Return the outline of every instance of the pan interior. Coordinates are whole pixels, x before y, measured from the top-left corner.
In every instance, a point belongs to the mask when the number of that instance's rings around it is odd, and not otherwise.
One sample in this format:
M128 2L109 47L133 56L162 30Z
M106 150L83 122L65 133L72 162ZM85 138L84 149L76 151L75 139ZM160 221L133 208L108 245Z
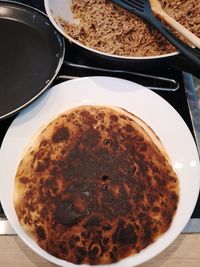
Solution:
M63 56L63 43L60 35L56 32L46 16L39 12L31 8L25 6L12 3L4 4L0 4L0 34L1 38L0 47L0 119L16 112L31 102L44 91L51 79L54 77L59 65L60 61Z

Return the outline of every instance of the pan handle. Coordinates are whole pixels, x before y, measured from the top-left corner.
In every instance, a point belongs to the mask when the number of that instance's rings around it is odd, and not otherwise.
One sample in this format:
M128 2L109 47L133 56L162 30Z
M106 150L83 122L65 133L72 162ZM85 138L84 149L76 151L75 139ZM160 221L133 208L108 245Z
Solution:
M123 70L118 69L114 69L102 68L85 65L73 63L69 61L64 61L62 64L68 68L73 68L73 69L78 71L79 75L58 75L55 80L68 80L83 77L83 75L79 72L82 71L89 71L89 75L88 73L87 76L104 75L109 76L111 75L116 77L125 78L132 81L136 82L153 90L164 91L168 91L173 92L179 89L179 84L176 80L157 76L140 73Z
M175 60L170 64L170 66L177 69L181 71L187 72L200 79L200 69L196 67L196 65L194 64L189 60L182 54L178 54L180 55L177 55ZM200 55L200 50L196 48L195 51L196 49L199 53Z

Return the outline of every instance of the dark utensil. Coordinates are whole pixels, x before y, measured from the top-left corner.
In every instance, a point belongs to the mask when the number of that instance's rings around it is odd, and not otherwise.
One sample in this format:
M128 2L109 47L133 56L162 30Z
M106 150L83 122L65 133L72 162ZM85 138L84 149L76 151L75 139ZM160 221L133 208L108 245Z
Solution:
M57 74L62 64L64 56L65 48L64 40L52 25L46 15L35 9L25 5L17 3L4 1L0 1L0 78L0 119L2 119L12 115L28 105L43 93L49 86Z
M189 60L192 61L199 70L200 72L200 53L198 50L194 49L183 42L179 39L168 29L163 25L161 21L156 18L153 13L150 5L149 0L110 0L114 3L134 14L142 18L156 29L173 45Z

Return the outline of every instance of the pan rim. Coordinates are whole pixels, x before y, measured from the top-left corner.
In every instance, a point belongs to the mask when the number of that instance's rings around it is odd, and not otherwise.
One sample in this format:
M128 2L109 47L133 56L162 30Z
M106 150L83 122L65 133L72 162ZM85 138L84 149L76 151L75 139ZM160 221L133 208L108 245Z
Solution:
M171 57L179 55L181 53L178 51L172 52L167 54L152 56L126 56L116 55L100 51L90 47L88 47L85 45L76 40L67 34L65 32L61 26L56 22L56 20L53 15L53 11L51 9L49 5L49 0L44 0L44 4L46 12L51 22L54 26L63 36L69 40L69 41L74 43L82 48L94 53L98 54L102 56L106 56L110 58L125 60L127 61L132 60L137 60L141 61L148 60L153 60L167 58L171 58Z
M17 113L29 105L33 102L41 95L46 91L57 75L63 63L66 49L65 48L65 42L63 36L58 33L57 36L59 36L59 41L61 42L60 47L62 47L62 53L60 56L57 66L51 79L47 80L46 83L38 93L25 103L21 105L9 112L5 113L5 114L0 116L0 121L9 117ZM5 4L11 5L14 6L18 6L22 8L27 8L38 13L38 15L42 16L49 20L48 16L43 12L36 8L25 4L14 1L6 0L2 0L1 2L0 0L0 5Z

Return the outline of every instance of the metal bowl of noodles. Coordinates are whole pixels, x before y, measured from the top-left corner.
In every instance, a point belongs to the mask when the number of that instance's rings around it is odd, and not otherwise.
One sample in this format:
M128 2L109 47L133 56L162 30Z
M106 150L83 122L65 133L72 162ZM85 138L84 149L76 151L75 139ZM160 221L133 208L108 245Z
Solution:
M85 1L71 0L44 0L45 7L48 17L57 30L72 43L78 46L82 49L83 53L87 53L95 59L107 64L110 63L116 66L115 64L124 67L129 66L133 69L141 69L166 64L174 64L180 59L180 55L172 45L167 42L165 38L139 18L105 0L89 0ZM180 4L180 0L172 1L160 1L166 11L173 16L186 27L198 35L200 35L200 25L197 20L198 6L198 0L193 0ZM187 67L184 63L180 63L183 69Z

